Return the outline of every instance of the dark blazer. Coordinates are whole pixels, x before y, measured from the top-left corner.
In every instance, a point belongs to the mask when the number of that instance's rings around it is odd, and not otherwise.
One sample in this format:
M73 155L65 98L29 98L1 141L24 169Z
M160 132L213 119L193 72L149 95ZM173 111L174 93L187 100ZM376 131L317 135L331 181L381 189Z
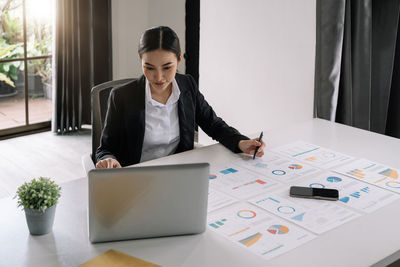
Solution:
M108 102L108 107L100 145L96 152L96 161L110 157L118 160L122 166L132 165L140 162L144 137L145 125L145 77L141 76L140 78L122 86L113 89L110 94ZM193 149L194 141L194 134L196 122L203 131L232 151L236 153L241 152L238 147L239 140L248 140L249 138L240 134L237 130L227 125L221 118L217 117L211 106L207 102L199 91L193 78L189 75L176 74L175 78L179 87L181 93L178 101L178 111L180 131L180 141L175 153L181 152Z

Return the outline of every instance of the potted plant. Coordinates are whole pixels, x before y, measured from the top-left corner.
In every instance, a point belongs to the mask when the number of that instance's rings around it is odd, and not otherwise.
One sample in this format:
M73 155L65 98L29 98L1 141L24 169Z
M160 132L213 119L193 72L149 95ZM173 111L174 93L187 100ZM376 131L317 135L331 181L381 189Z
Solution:
M16 197L18 197L18 207L22 206L24 209L29 230L32 235L42 235L51 232L54 220L56 205L60 196L61 187L49 178L41 177L37 179L33 179L29 182L27 182L20 186L17 191Z

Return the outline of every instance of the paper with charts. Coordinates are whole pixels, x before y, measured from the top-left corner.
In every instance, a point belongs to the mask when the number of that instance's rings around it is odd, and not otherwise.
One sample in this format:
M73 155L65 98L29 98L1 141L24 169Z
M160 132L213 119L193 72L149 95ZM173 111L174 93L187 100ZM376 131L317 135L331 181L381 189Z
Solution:
M276 215L301 226L315 233L320 234L332 229L345 223L359 216L359 214L336 203L331 201L320 201L311 199L295 198L289 197L289 191L287 188L278 192L268 193L258 196L248 201Z
M360 159L346 165L335 168L334 170L338 172L357 179L363 181L373 184L382 188L390 190L394 192L400 193L400 185L399 170L389 167L385 165L374 162L364 159Z
M354 159L353 157L331 150L312 144L307 143L303 141L296 141L296 142L285 145L272 149L272 151L276 152L283 155L305 162L313 166L326 169L342 164L346 163Z
M368 213L376 210L400 198L399 195L372 185L356 180L334 172L326 172L319 175L308 178L298 182L298 186L302 186L318 188L331 188L339 190L339 203L350 207L360 211Z
M297 179L302 176L307 175L313 174L320 171L320 170L307 164L302 163L292 158L287 158L272 152L266 151L262 158L257 158L253 160L252 156L248 155L241 155L241 158L237 160L232 162L234 164L264 175L269 178L285 183L287 183Z
M280 183L276 181L266 177L260 174L253 172L242 167L236 165L232 163L229 163L225 165L220 165L215 167L211 167L210 174L210 178L209 182L211 188L224 192L238 199L242 200L263 192L267 190L267 191L280 185Z
M264 157L253 160L250 156L241 154L240 158L221 165L211 166L209 179L210 184L208 208L208 228L224 236L235 243L266 259L271 258L286 252L310 240L323 233L361 216L366 213L372 212L400 198L400 187L399 171L390 167L363 159L357 160L344 154L301 141L297 141L265 152ZM304 186L318 188L335 188L339 190L339 201L332 201L296 198L289 197L289 185Z
M266 259L270 259L288 251L298 246L315 238L313 234L284 220L272 215L267 212L248 203L241 202L219 210L209 214L207 219L209 228L227 238L233 242Z

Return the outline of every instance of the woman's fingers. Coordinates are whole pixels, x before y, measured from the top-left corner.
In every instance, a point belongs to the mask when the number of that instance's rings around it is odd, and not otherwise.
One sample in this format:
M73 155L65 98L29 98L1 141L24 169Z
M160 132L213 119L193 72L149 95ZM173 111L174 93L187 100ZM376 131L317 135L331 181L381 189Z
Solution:
M113 168L113 164L112 159L106 159L107 161L107 168Z
M261 145L261 144L258 140L254 139L252 141L252 145L256 147L262 146Z
M116 160L113 161L115 161L114 168L121 168L121 167L120 163Z
M256 149L258 148L258 150L256 154L257 157L260 157L264 155L264 149L266 145L264 141L259 142L257 138L249 140L243 140L239 142L239 148L243 151L241 152L247 153L252 155L254 154Z
M112 158L107 158L103 160L101 160L96 164L96 168L100 168L98 169L105 168L121 168L121 167L120 163L116 160Z
M266 145L265 142L261 141L261 142L262 143L258 142L259 145L257 146L258 148L258 150L256 154L256 157L262 157L264 154L264 149ZM254 150L253 153L251 154L254 154Z
M102 160L98 162L97 161L96 168L104 168L107 166L103 163L105 163L104 160Z

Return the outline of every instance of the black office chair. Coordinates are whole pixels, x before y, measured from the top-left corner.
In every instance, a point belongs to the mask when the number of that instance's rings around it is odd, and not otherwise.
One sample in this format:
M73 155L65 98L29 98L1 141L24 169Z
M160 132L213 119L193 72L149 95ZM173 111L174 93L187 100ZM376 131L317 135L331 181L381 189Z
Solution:
M94 168L95 158L95 153L100 144L101 135L104 124L106 114L107 110L107 105L110 92L114 88L135 80L133 77L129 79L123 79L112 81L107 82L94 86L91 90L91 116L92 130L91 134L92 140L92 150L90 155L86 155L82 156L82 163L86 173L90 170Z
M91 93L92 111L91 115L92 129L92 159L95 163L95 153L100 144L101 135L107 110L108 97L112 89L118 86L134 81L136 79L121 79L119 80L111 81L103 83L92 88Z

